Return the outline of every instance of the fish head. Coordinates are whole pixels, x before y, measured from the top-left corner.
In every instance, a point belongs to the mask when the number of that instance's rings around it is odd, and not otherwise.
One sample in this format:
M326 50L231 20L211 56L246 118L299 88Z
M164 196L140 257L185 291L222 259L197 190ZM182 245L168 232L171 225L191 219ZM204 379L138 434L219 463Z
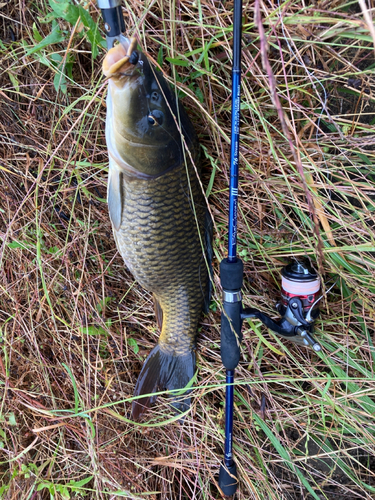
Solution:
M110 50L103 62L103 71L105 75L110 77L107 101L107 117L106 136L109 152L121 169L131 174L142 177L146 176L157 177L176 166L180 165L184 160L182 134L188 149L196 149L196 137L194 129L183 107L179 105L176 97L161 73L152 66L143 52L137 49L137 41L127 39Z

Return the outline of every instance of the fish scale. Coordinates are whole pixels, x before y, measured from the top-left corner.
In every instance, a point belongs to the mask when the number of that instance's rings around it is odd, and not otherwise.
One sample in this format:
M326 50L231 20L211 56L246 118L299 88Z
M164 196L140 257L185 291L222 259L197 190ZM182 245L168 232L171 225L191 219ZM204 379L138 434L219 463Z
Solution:
M163 351L176 355L188 354L194 346L198 322L203 306L208 277L207 267L202 252L196 251L204 240L203 225L205 209L203 197L194 171L190 177L190 181L196 214L192 209L190 196L185 195L190 191L185 164L167 174L151 180L140 180L127 182L125 177L122 185L124 197L121 225L118 231L114 231L118 248L124 260L137 281L146 289L153 293L163 312L163 324L159 342ZM196 220L201 221L198 225L201 233L200 239Z

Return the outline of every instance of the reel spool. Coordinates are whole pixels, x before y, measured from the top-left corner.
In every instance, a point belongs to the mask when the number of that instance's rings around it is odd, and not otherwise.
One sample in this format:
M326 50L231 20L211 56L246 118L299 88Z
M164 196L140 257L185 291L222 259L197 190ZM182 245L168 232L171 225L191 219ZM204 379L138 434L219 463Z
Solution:
M281 273L282 279L281 304L285 307L287 307L289 300L294 297L299 297L302 302L304 312L307 313L320 297L320 292L321 288L320 279L317 274L306 265L299 262L295 262L284 267Z
M268 316L257 309L249 308L242 311L241 318L258 318L271 330L278 335L302 346L310 346L317 352L321 350L320 344L316 341L312 335L314 322L320 313L317 305L321 297L321 285L319 276L306 264L300 262L296 262L286 266L282 271L282 285L281 302L275 306L282 317L279 321L275 321Z

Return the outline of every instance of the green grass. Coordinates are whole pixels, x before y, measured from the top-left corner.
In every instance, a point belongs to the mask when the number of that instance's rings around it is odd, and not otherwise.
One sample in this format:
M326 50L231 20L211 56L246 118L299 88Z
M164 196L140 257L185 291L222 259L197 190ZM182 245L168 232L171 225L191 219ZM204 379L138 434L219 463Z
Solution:
M191 410L179 424L163 394L141 424L130 421L134 385L142 363L158 337L151 296L135 282L116 251L106 205L107 154L104 133L106 84L100 69L104 54L102 25L96 4L77 1L26 2L26 10L19 11L19 2L12 0L1 7L0 50L0 456L0 499L88 498L221 499L216 482L224 446L224 375L219 348L220 314L219 260L226 254L227 228L232 26L231 3L187 2L124 2L125 25L178 92L194 123L202 146L203 179L214 221L214 279L216 286L210 313L203 318L198 341L198 372ZM280 268L295 257L306 257L321 276L327 290L336 283L323 300L315 335L324 348L321 354L282 341L256 321L245 323L242 355L235 382L234 449L240 477L238 500L371 499L375 494L375 414L374 337L375 305L374 131L374 43L358 3L338 0L324 4L303 6L299 1L261 6L261 18L253 18L258 4L244 2L238 250L245 263L244 302L276 317L274 306L280 295Z

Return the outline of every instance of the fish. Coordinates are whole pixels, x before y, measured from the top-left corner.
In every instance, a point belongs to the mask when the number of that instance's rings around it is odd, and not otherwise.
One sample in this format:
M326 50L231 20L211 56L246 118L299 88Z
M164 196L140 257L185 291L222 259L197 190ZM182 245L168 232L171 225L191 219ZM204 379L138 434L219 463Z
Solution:
M176 412L185 412L191 405L188 385L196 371L196 341L198 325L202 312L207 312L211 294L210 275L212 255L212 223L198 176L200 172L199 147L197 136L191 121L163 75L152 66L148 58L139 48L135 39L124 39L109 51L103 62L103 73L109 78L107 99L106 134L109 162L107 198L110 218L117 247L126 265L140 285L152 294L160 335L157 343L146 358L135 386L134 396L144 396L132 402L132 418L137 421L156 400L155 392L167 390L172 392L172 404Z

